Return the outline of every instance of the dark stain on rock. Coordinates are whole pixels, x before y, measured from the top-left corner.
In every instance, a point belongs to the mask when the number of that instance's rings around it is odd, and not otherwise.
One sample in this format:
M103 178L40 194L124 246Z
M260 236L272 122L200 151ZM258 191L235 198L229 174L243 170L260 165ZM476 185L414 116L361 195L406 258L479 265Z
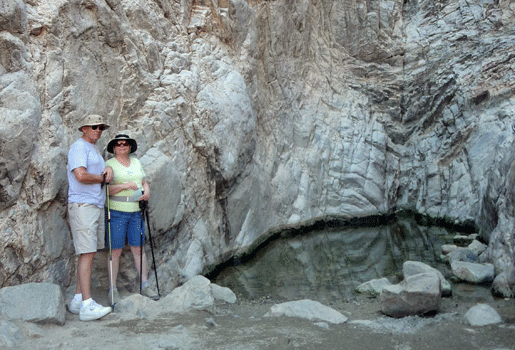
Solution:
M484 91L472 98L472 103L476 105L478 105L488 100L490 96L490 94L488 90Z

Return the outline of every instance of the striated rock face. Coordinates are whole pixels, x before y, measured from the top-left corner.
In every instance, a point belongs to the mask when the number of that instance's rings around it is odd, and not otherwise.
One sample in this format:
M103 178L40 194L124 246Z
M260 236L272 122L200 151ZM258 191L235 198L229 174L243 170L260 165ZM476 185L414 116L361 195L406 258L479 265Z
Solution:
M42 1L3 0L0 9L0 242L0 286L46 280L68 286L73 268L73 251L66 219L66 154L71 143L81 135L76 128L84 116L92 112L106 116L111 127L99 142L101 148L118 132L125 131L138 140L138 156L144 160L152 190L150 217L160 275L165 293L186 279L208 270L228 257L240 253L278 227L301 224L329 216L350 217L384 213L401 207L459 223L476 224L486 239L494 232L486 257L494 260L497 275L513 264L513 212L512 185L514 86L515 5L506 0L409 0L270 1L70 0Z

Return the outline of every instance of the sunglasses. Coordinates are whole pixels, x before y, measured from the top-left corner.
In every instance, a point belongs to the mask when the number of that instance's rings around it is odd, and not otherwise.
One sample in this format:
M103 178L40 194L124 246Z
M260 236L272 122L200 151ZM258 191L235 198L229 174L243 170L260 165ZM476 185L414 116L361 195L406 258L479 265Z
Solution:
M105 125L95 125L91 126L92 131L93 130L96 130L98 127L100 131L103 131L107 129Z
M114 145L119 146L128 146L129 144L129 143L124 141L122 142L118 142Z

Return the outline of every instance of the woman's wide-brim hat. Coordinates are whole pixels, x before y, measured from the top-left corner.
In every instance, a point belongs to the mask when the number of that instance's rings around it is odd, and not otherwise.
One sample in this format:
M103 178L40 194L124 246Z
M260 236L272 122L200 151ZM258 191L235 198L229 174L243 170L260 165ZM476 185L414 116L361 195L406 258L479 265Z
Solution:
M114 139L110 140L107 146L107 151L110 153L114 153L114 147L116 144L116 142L124 140L128 142L130 146L131 150L130 153L134 153L137 149L137 145L136 141L125 134L117 134Z
M87 126L101 125L105 125L106 129L110 126L104 122L104 118L102 116L93 114L94 115L89 115L85 117L82 123L77 130L82 131L82 127Z

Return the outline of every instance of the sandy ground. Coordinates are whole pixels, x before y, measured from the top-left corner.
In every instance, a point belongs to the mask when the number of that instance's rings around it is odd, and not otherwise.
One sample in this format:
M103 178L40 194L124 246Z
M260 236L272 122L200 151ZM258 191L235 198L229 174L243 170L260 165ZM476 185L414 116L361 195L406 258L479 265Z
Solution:
M480 327L473 327L463 322L463 316L469 308L478 302L473 300L458 300L454 297L442 299L439 313L430 317L410 317L398 320L382 316L378 299L356 296L355 300L329 305L349 318L348 323L340 324L317 325L313 322L292 317L265 317L271 306L278 302L267 298L259 300L239 300L234 304L217 304L213 312L199 311L183 314L165 314L153 320L140 319L124 320L120 315L113 313L97 321L81 322L75 314L67 313L65 326L39 325L26 330L25 339L20 349L113 349L117 350L144 349L291 349L392 349L400 350L421 349L482 349L515 349L515 299L492 299L487 303L496 309L503 319L503 324ZM96 299L106 304L99 294ZM362 320L371 320L368 325Z

